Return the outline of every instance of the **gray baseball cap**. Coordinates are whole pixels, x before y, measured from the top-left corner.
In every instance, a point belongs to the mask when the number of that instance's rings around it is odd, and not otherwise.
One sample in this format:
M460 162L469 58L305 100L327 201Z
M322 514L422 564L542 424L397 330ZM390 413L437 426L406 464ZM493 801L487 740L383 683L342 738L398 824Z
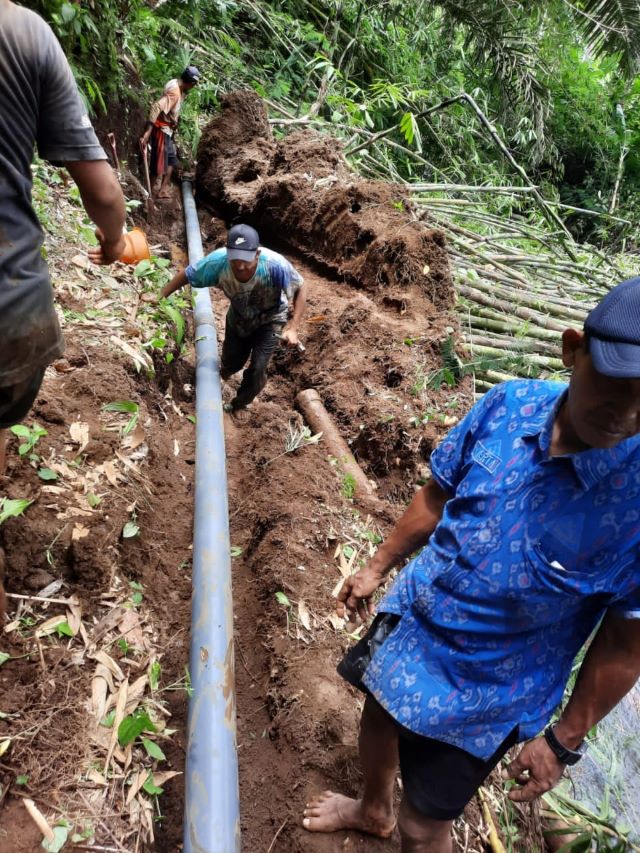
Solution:
M227 252L227 258L231 260L253 261L259 248L259 236L256 230L250 226L243 224L239 224L233 226L228 232L226 244Z

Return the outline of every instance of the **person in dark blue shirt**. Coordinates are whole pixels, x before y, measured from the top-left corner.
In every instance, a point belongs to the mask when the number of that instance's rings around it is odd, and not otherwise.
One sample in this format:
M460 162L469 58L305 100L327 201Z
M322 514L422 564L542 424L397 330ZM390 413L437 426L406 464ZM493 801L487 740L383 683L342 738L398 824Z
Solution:
M327 791L308 805L302 825L313 832L353 828L386 837L395 825L392 794L398 762L403 780L403 798L398 818L403 853L448 853L451 849L451 825L489 773L514 743L529 740L505 771L520 784L508 796L519 802L535 799L557 783L566 765L578 761L585 735L634 686L640 671L640 277L616 286L587 317L583 333L568 329L563 335L563 362L573 370L569 383L517 380L493 387L443 441L431 457L432 479L419 493L369 564L346 581L339 595L339 612L367 618L373 609L372 595L385 581L391 569L422 546L422 551L399 573L367 635L346 656L338 668L344 677L367 694L361 726L360 749L365 778L363 797L358 801ZM537 737L560 703L576 655L597 627L572 693L557 722Z

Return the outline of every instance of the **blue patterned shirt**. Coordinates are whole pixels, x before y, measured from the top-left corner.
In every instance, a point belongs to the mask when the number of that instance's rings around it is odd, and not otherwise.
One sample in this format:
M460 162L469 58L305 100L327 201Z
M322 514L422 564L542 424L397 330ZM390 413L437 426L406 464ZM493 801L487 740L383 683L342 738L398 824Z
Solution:
M488 392L442 442L431 456L432 474L438 484L452 495L426 548L402 570L378 609L403 617L366 669L364 684L395 719L410 730L457 746L486 760L516 725L521 740L537 735L560 701L576 655L608 607L627 617L640 617L640 435L607 450L594 449L554 458L549 453L554 421L567 389L562 383L523 380L504 383Z
M247 283L239 282L234 275L225 248L218 249L185 269L187 279L192 287L216 287L222 290L231 302L231 320L235 329L241 337L246 337L259 328L274 323L282 325L287 321L288 309L303 281L302 277L285 257L261 246L257 268L252 278Z

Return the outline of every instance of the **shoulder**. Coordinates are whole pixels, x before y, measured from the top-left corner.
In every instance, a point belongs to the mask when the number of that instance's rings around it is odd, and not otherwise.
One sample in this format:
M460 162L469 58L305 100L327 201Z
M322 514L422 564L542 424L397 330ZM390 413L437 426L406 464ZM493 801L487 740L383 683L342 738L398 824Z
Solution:
M175 89L179 89L179 84L178 80L174 78L170 80L166 83L164 88L164 92L167 93Z
M12 39L20 44L22 51L31 48L33 52L32 56L44 54L51 44L57 44L57 40L51 28L42 17L35 12L22 6L18 6L10 2L4 8L0 7L1 23L3 35L10 35Z
M261 248L260 258L263 260L270 274L272 281L276 281L279 283L287 282L292 276L294 271L290 262L282 255L270 249Z
M506 381L493 387L478 401L470 413L472 430L485 423L491 431L503 428L511 422L512 428L541 428L567 386L563 383L549 381L524 379Z

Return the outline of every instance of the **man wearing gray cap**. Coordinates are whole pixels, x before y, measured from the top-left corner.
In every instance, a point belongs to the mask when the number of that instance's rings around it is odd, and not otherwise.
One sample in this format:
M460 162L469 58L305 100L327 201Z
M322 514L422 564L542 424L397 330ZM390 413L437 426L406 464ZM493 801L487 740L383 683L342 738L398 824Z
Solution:
M306 288L299 272L280 254L260 246L259 235L255 229L245 224L238 224L229 229L225 248L218 249L175 276L162 290L162 297L168 296L187 283L194 287L217 287L225 293L231 304L226 317L225 337L222 352L220 374L224 381L248 364L235 398L224 407L226 411L233 412L247 407L267 383L267 365L280 340L290 346L301 347L298 332L306 301Z
M532 801L557 783L566 767L580 760L588 732L623 698L640 676L640 277L614 287L588 316L582 333L571 328L562 333L562 361L572 371L569 383L523 380L506 382L491 389L431 454L432 479L423 487L371 561L345 582L339 594L338 613L367 618L373 609L373 595L394 568L421 547L422 551L403 568L378 606L378 614L366 636L349 651L339 666L340 675L366 694L359 739L365 790L358 800L327 791L308 803L302 823L309 831L326 832L350 828L385 837L394 829L393 792L399 764L404 791L398 817L402 853L451 853L451 825L507 750L518 742L527 741L503 772L503 778L517 781L508 796L516 802ZM595 630L568 702L559 709L575 657Z

